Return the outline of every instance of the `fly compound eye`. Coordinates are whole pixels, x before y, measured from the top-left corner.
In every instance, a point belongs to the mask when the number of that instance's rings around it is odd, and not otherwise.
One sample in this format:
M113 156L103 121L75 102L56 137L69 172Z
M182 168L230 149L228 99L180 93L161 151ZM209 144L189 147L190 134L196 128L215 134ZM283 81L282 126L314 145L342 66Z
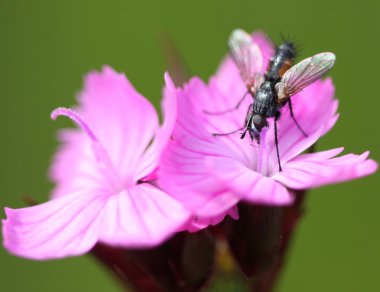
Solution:
M261 132L262 128L266 126L267 124L266 120L261 116L259 115L254 115L252 118L252 123L255 128L258 132Z

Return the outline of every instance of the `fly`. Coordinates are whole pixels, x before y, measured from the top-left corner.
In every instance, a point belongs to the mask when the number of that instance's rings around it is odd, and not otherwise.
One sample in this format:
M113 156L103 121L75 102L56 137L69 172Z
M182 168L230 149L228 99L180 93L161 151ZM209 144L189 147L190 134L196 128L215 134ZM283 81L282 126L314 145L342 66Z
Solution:
M234 108L223 112L224 113L237 109L248 94L252 96L253 102L249 107L246 115L244 127L233 132L220 134L214 134L215 136L228 135L242 130L241 139L244 139L247 132L252 140L260 141L260 134L263 128L269 126L267 119L274 118L274 126L275 142L279 171L282 171L279 152L277 123L281 114L281 108L288 104L290 112L290 116L301 133L306 137L308 136L298 123L293 112L291 97L324 75L327 71L331 69L335 61L335 54L328 52L320 53L305 59L293 66L293 62L296 56L296 50L294 44L290 42L285 42L276 48L275 55L270 61L269 65L264 76L263 59L259 46L253 42L252 36L242 30L236 29L232 34L229 40L229 45L232 57L238 68L242 79L246 86L247 90L243 97ZM221 114L219 113L208 113L211 114Z

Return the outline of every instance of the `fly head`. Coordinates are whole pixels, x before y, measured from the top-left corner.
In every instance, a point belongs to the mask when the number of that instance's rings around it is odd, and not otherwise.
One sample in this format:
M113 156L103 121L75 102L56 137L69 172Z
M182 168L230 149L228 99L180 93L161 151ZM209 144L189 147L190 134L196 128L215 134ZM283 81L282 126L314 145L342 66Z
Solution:
M252 141L255 139L259 144L260 142L260 134L262 130L264 127L268 127L268 123L265 117L262 116L258 114L252 114L249 119L247 124L247 128L246 129L240 138L244 138L245 134L246 131L248 131L248 133Z

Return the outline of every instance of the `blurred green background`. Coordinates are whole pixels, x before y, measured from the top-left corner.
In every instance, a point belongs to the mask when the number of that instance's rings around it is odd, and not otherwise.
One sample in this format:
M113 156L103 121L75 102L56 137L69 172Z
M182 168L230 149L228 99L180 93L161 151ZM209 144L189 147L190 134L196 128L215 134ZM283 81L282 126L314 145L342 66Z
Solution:
M272 1L226 1L222 0L204 1L125 1L119 0L93 1L2 0L0 6L0 122L1 132L0 153L1 163L0 206L20 207L24 205L21 197L28 194L41 201L46 200L52 185L47 180L47 169L56 145L55 134L58 128L71 124L64 121L52 122L49 117L51 110L58 106L71 106L74 102L74 95L81 87L83 74L106 64L126 73L138 90L157 105L160 98L165 64L159 41L160 32L168 32L177 44L193 74L206 79L214 72L227 50L226 41L231 31L238 26L247 30L263 29L277 41L281 33L293 35L303 47L301 58L323 51L331 51L337 54L337 62L331 73L335 83L341 116L337 125L318 145L318 149L327 149L345 145L347 152L361 153L371 149L371 157L380 161L379 113L380 99L379 89L380 47L379 4L374 1L305 1L287 0L277 4ZM312 191L307 203L308 211L298 231L286 269L281 279L278 291L380 291L379 279L380 263L379 174L374 176L340 185L331 186ZM1 248L0 253L0 291L118 291L119 287L107 273L89 256L46 262L34 262L11 256Z

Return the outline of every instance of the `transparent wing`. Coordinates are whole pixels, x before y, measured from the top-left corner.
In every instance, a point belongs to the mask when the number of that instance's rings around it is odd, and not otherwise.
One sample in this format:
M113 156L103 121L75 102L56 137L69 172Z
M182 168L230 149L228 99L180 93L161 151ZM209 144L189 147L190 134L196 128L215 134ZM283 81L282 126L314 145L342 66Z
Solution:
M278 101L281 102L293 95L294 95L321 77L329 70L333 67L336 58L334 54L329 52L321 53L318 54L303 60L294 66L289 69L283 76L280 82L276 84L276 89L278 96Z
M232 32L228 42L231 54L240 72L241 77L243 81L246 85L248 89L253 89L258 86L258 83L261 83L261 75L263 64L263 59L261 51L259 47L253 41L251 35L240 29L237 29Z

